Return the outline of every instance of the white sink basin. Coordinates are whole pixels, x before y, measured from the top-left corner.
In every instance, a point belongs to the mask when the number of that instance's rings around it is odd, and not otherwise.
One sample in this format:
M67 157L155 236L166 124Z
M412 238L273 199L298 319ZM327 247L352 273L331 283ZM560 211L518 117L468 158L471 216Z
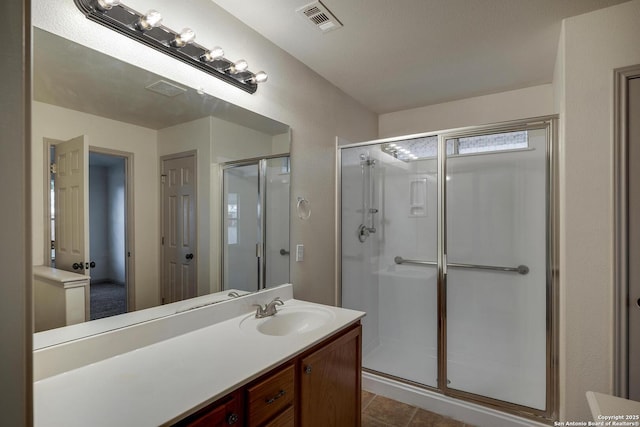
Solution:
M325 325L334 320L335 316L333 312L319 307L285 307L279 308L275 315L260 319L255 318L255 314L247 317L241 321L240 328L246 330L254 330L264 335L279 336L283 336L303 334L312 331Z

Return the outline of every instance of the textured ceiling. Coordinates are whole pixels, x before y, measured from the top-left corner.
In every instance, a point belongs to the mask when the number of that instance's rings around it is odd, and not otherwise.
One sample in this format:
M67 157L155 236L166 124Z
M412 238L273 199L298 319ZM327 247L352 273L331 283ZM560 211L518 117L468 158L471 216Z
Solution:
M323 4L343 23L343 28L323 34L296 13L296 9L308 4L311 0L280 0L258 1L211 0L301 61L374 112L383 113L551 82L562 19L620 3L627 0L322 0Z
M149 91L146 87L160 80L167 81L167 79L40 29L34 27L33 48L33 98L38 101L152 129L160 129L208 116L214 116L271 135L277 135L287 132L288 126L258 114L206 94L200 94L194 88L184 88L185 92L172 98Z

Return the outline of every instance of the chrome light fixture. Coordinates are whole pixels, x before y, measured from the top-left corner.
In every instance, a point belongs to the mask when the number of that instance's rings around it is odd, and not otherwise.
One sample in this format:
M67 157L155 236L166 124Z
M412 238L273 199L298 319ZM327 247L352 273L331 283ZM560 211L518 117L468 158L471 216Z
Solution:
M217 46L210 49L195 43L195 33L191 28L186 28L179 32L162 25L162 15L157 11L151 10L144 14L140 13L125 5L119 0L74 0L77 7L84 13L87 18L184 62L198 69L223 80L249 93L255 93L259 84L267 81L267 75L263 70L253 74L249 69L246 60L231 61L225 58L223 49Z
M154 10L149 10L145 15L141 16L136 25L136 27L142 31L148 31L160 25L162 21L162 16L158 11Z
M104 11L112 9L112 7L117 6L120 2L120 0L97 0L97 7L102 10Z

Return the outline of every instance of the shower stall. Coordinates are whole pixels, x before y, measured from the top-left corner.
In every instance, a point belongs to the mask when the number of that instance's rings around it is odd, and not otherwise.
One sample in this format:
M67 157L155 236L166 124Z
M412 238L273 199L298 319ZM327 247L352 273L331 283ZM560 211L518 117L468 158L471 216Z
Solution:
M548 117L532 120L402 137L341 146L338 150L340 178L341 243L340 258L342 307L367 311L363 324L363 367L368 375L389 379L448 398L488 406L505 412L545 420L556 416L555 255L555 207L553 139L555 118Z

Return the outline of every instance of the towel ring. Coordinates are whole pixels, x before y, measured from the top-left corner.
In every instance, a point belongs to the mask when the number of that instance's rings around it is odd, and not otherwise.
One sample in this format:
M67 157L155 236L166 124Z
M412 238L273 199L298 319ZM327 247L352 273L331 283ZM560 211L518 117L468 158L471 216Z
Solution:
M305 220L309 218L311 214L311 211L310 202L306 199L302 197L298 197L297 200L297 204L296 208L298 216L300 219Z

